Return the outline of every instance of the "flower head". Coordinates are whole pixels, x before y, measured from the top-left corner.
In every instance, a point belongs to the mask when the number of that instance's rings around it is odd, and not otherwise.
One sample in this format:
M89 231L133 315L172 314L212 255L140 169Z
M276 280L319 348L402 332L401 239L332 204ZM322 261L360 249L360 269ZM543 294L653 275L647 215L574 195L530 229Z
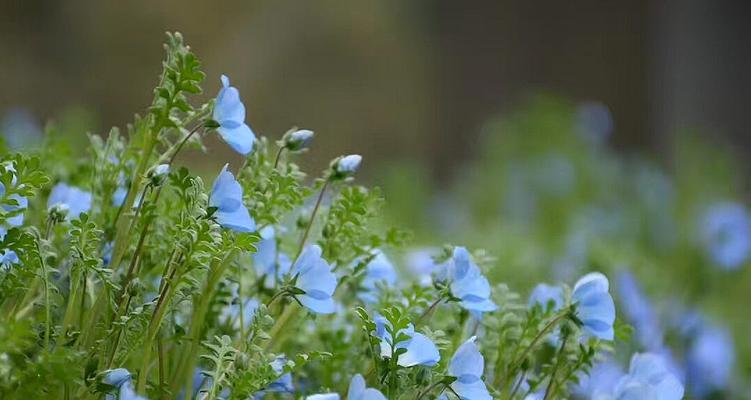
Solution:
M528 303L529 308L539 305L546 309L550 303L552 305L552 310L555 311L561 309L564 303L563 294L563 289L559 286L553 286L542 283L536 286L530 296Z
M652 350L656 350L662 347L663 336L657 315L649 300L644 294L634 276L629 271L622 271L617 275L618 291L621 302L621 309L630 323L634 325L636 332L636 336L640 343L645 347Z
M77 218L82 213L86 212L91 208L92 202L92 194L76 187L70 186L61 182L56 185L51 192L48 201L48 209L67 210L67 219Z
M403 367L411 367L416 365L433 366L437 364L440 360L440 354L435 344L426 336L415 331L413 325L409 324L407 328L397 332L397 336L402 335L406 335L409 339L396 344L396 350L401 349L406 349L406 351L398 356L397 364ZM376 334L381 340L380 344L381 356L385 358L390 358L395 351L392 352L392 344L393 340L391 335L386 328L389 323L384 317L380 316L375 318L376 328Z
M291 265L291 261L287 255L278 251L275 230L273 226L268 226L259 231L262 239L256 246L257 252L252 256L254 265L257 275L264 280L264 286L268 288L273 288L276 284L276 280L289 273Z
M698 398L705 398L715 391L719 391L726 387L730 379L735 361L735 351L732 339L728 331L720 326L704 323L695 333L687 355L687 382L692 393Z
M349 155L340 157L334 160L332 165L335 177L342 178L348 177L356 172L360 165L362 161L362 156L355 154Z
M242 188L235 178L233 174L227 170L229 164L225 164L222 170L214 182L209 205L217 209L215 214L216 220L223 227L239 232L253 232L255 229L255 222L244 205Z
M102 380L102 383L110 387L114 390L118 391L118 395L116 398L120 400L147 400L146 398L138 395L133 387L132 380L132 374L127 370L123 368L118 368L109 371ZM111 394L107 394L105 397L106 400L114 400L115 396Z
M305 398L305 400L340 400L340 398L339 394L335 393L324 393L322 394L318 394L310 395Z
M421 286L430 286L433 281L433 275L440 267L434 260L432 256L433 250L429 249L417 249L407 254L406 259L406 263L410 271L417 279Z
M314 132L310 130L304 129L287 132L284 136L283 140L285 148L291 151L300 151L306 149L310 144L314 136Z
M4 267L7 268L11 265L20 263L20 260L16 252L12 250L5 250L0 252L0 267Z
M337 280L336 276L332 271L330 265L321 257L322 251L318 245L311 245L306 248L292 267L291 273L296 277L295 287L305 292L295 297L306 307L315 313L324 314L329 314L334 312L336 308L335 303L332 297L337 285Z
M217 95L212 118L219 124L217 131L225 142L237 152L245 156L252 151L255 139L255 135L249 126L245 122L245 107L240 98L239 90L231 85L228 76L222 75L221 80L223 86Z
M377 302L380 290L377 285L379 282L388 286L393 286L396 282L398 277L395 268L391 262L382 251L377 250L373 259L369 262L365 268L365 278L362 283L363 290L357 296L366 303L372 304Z
M613 299L608 291L609 287L608 279L602 274L597 272L593 272L582 277L575 285L572 295L572 301L576 306L576 316L583 323L583 327L586 333L597 338L605 340L613 340L614 336L613 324L615 319L615 309Z
M743 205L731 202L721 202L710 206L702 217L701 226L701 237L708 257L715 263L725 269L736 269L751 257L751 216Z
M352 378L348 391L347 400L387 400L385 396L381 392L376 389L372 388L367 388L364 378L359 373Z
M291 373L283 373L285 364L288 362L285 356L281 355L276 357L271 363L271 367L276 373L281 375L264 390L266 392L277 392L290 393L294 391L294 387Z
M463 247L455 247L452 262L449 268L450 289L453 296L461 300L461 306L469 311L482 312L489 312L497 309L496 304L490 299L491 295L491 289L488 281L482 274L479 268L471 259L468 251Z
M457 379L450 384L452 390L459 395L462 400L479 400L492 399L482 378L484 369L484 359L475 343L476 337L472 337L458 348L451 360L448 369L448 375L455 377Z
M667 362L660 355L653 353L636 354L632 357L628 374L620 379L614 390L614 399L621 400L678 400L683 398L684 389L679 379L669 370Z

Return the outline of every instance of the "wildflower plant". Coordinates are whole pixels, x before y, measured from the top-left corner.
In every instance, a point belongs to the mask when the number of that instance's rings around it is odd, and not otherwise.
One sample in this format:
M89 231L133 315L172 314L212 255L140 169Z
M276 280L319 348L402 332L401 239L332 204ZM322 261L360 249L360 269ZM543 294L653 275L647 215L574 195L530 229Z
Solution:
M432 273L414 274L397 261L396 250L406 245L410 235L381 221L384 201L379 191L354 184L363 159L357 153L336 158L318 177L309 178L294 162L305 151L314 150L313 131L294 128L274 140L253 134L239 90L223 75L217 98L198 103L205 77L198 59L179 34L168 34L163 71L150 106L121 132L113 128L107 137L91 136L88 159L76 160L66 153L55 154L53 139L29 154L3 154L0 163L0 256L0 398L119 399L244 399L253 398L366 399L521 399L538 392L545 399L569 397L572 388L605 352L611 352L620 331L605 275L587 274L572 289L565 285L543 288L528 304L505 285L488 279L490 268L503 268L484 252L448 245L434 252ZM226 164L206 181L179 163L177 156L187 147L203 149L202 139L215 134L244 158L240 165ZM627 389L642 383L636 370Z

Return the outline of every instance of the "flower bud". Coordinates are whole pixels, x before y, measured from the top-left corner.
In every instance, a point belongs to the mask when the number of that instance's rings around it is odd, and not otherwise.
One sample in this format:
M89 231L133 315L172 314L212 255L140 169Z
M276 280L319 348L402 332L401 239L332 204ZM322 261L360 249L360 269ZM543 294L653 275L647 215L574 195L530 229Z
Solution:
M360 165L362 160L362 156L355 154L349 155L340 157L336 159L332 162L332 169L333 171L332 178L337 179L342 179L350 176L356 172Z
M310 130L304 129L299 130L289 131L283 136L283 144L286 149L293 152L305 150L310 144L314 136L314 132Z

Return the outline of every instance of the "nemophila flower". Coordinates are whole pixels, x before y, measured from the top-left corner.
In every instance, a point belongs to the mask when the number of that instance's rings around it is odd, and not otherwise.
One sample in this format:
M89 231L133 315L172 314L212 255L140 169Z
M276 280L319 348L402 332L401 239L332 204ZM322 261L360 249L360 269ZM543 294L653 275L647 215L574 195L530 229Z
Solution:
M374 258L369 262L365 268L365 277L362 283L363 290L357 294L358 298L368 304L376 303L380 294L380 290L378 285L392 286L396 284L397 278L397 273L392 263L382 251L377 250Z
M281 375L264 390L266 392L271 392L290 393L294 392L294 387L291 373L283 373L287 361L286 357L282 355L283 356L277 356L270 364L272 368L276 373Z
M577 131L580 136L593 144L599 145L605 143L613 131L614 125L612 116L608 107L601 103L589 101L581 104L577 107Z
M340 400L340 398L339 394L335 393L325 393L323 394L318 394L310 395L305 398L307 400Z
M230 86L230 79L226 76L222 74L221 81L223 86L217 95L212 117L219 125L217 131L225 142L237 152L245 156L252 151L255 140L255 136L252 130L245 122L246 111L237 88Z
M496 304L490 299L491 295L491 289L488 281L482 274L479 268L471 259L468 251L463 247L455 247L453 255L452 262L449 268L448 277L450 281L450 289L453 296L461 300L461 306L469 311L480 312L489 312L497 309Z
M228 164L226 164L214 182L210 199L209 205L216 208L215 217L217 222L224 227L239 232L251 232L255 231L255 222L249 213L243 202L243 192L242 188L232 173L228 171Z
M634 354L631 360L628 374L620 379L615 388L612 398L616 400L678 400L683 398L684 389L679 379L670 371L666 362L660 355L652 353Z
M263 279L264 286L268 288L275 287L277 279L281 278L289 272L291 265L291 261L287 255L278 251L275 230L273 226L267 226L260 231L262 240L257 243L256 247L257 251L252 256L253 262L257 275Z
M701 237L707 254L712 261L722 268L731 270L739 267L751 257L751 216L743 205L732 202L720 202L710 206L702 216L701 225Z
M86 212L91 208L92 202L92 194L79 188L71 186L61 182L54 186L48 199L48 210L56 209L62 211L67 211L66 219L72 219L76 218L82 213Z
M456 378L456 380L450 384L451 389L460 396L460 400L479 400L492 399L482 378L484 369L484 359L475 342L477 337L472 337L458 348L451 360L448 369L448 375Z
M304 294L295 295L298 300L306 307L315 313L324 314L329 314L334 312L336 308L335 303L332 297L337 285L337 280L336 275L332 272L331 267L321 256L322 252L321 248L317 245L311 245L306 248L292 267L291 275L296 276L295 287L303 291Z
M21 149L39 145L42 141L43 131L37 119L26 109L19 107L14 107L9 109L4 113L0 127L0 133L2 133L9 148L14 149Z
M617 275L618 291L622 304L620 308L623 312L628 320L635 328L636 336L641 344L646 348L652 350L658 349L662 346L663 338L662 330L656 313L653 308L649 300L643 293L638 283L632 274L627 271L622 271Z
M720 391L727 387L732 374L735 358L734 345L730 333L724 328L710 324L704 324L692 335L693 339L688 350L686 364L687 381L692 394L698 398L704 398L716 391Z
M109 371L105 376L102 383L110 387L112 387L113 391L118 391L117 397L110 393L105 396L105 400L147 400L146 398L138 395L135 391L132 381L132 374L127 370L123 368L118 368Z
M563 289L559 286L553 286L541 283L534 288L530 296L528 303L528 307L533 307L536 305L540 305L545 310L550 304L554 312L562 308L564 304Z
M406 351L398 356L397 364L403 367L410 367L418 365L429 366L435 366L440 360L440 354L435 344L426 336L414 330L414 326L411 324L405 329L397 332L397 336L402 335L406 335L409 339L396 344L396 349L392 352L392 335L387 331L386 327L390 325L386 318L379 316L375 318L376 328L376 335L380 340L381 357L385 358L389 358L399 349L406 349Z
M588 373L581 372L579 375L579 383L573 388L573 392L577 394L579 398L590 399L606 399L611 396L616 385L625 374L622 367L610 358L603 361L596 363Z
M12 250L5 250L0 252L0 266L7 269L12 265L20 263L20 260L16 252Z
M387 400L385 396L381 392L376 389L372 388L367 388L366 383L362 375L358 374L352 377L347 396L347 400Z
M613 340L614 336L613 324L615 320L615 309L613 300L609 292L609 281L602 273L594 272L581 277L575 285L572 295L572 301L576 306L576 316L583 324L583 328L586 333L597 338L604 340Z
M291 131L284 135L283 140L285 148L291 151L299 151L307 148L312 140L314 136L314 132L310 130L304 129L299 130Z
M349 155L340 157L334 160L333 165L334 177L339 178L344 178L349 176L355 173L359 167L362 161L362 156L355 154Z
M434 249L417 249L408 253L406 257L406 264L412 274L422 286L430 286L433 281L433 273L438 271L439 267L435 262L431 254L438 252Z

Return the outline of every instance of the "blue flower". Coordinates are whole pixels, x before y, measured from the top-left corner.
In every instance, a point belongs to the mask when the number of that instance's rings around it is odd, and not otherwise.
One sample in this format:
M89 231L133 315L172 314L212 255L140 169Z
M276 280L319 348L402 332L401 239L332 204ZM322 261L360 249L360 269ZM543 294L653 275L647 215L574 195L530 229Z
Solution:
M482 379L484 368L484 360L475 343L476 337L472 337L458 348L451 360L448 369L448 375L457 378L454 382L450 384L451 389L460 396L460 400L479 400L492 399Z
M233 174L227 170L229 164L225 164L222 170L214 182L211 197L209 203L210 207L216 207L215 217L217 222L224 227L239 232L251 232L255 231L255 222L244 205L243 202L243 192L242 188L235 178Z
M332 296L337 286L337 280L336 276L332 271L330 265L321 257L322 251L318 245L311 245L306 248L292 267L292 274L297 277L295 286L306 293L295 296L307 308L316 313L325 314L329 314L334 312L336 308L335 303Z
M359 373L352 378L348 391L347 400L387 400L385 396L381 392L376 389L372 388L367 388L364 378Z
M616 385L625 374L621 366L611 359L607 359L594 365L589 373L580 373L579 378L579 383L574 387L574 391L580 398L591 399L604 399L610 397Z
M433 281L433 274L439 270L440 266L436 264L432 257L435 249L417 249L407 254L406 261L408 267L412 273L417 279L421 286L430 286Z
M378 283L383 284L387 286L391 286L395 284L397 280L397 273L391 262L382 251L376 250L375 257L369 262L365 268L365 277L362 283L363 291L359 292L357 296L366 303L371 304L376 303L380 294Z
M113 194L112 203L113 206L118 207L122 206L127 196L128 190L124 187L118 187Z
M403 367L410 367L418 365L433 366L437 364L440 360L440 354L435 344L426 336L414 331L414 325L410 324L406 329L398 331L396 336L405 335L410 339L397 343L396 349L406 349L406 351L398 356L397 364ZM380 344L381 356L389 359L392 355L392 344L393 340L391 335L386 328L389 323L382 315L375 318L376 328L376 335L381 340Z
M720 326L704 323L692 336L694 337L687 354L687 382L692 393L698 398L703 398L710 395L715 391L720 391L727 386L731 376L735 359L735 353L732 339L728 331Z
M333 168L336 174L341 177L345 177L354 174L360 166L362 160L362 156L355 154L341 157L335 160Z
M572 295L572 301L576 306L576 315L583 324L584 331L590 335L603 340L613 340L614 336L613 324L615 320L615 309L613 299L608 291L609 287L608 279L602 274L597 272L593 272L582 277L575 285Z
M284 145L288 150L293 151L300 151L305 149L308 147L314 136L314 132L306 129L298 130L287 133L283 139Z
M491 289L488 281L482 274L479 268L475 263L471 261L468 251L463 247L456 247L454 250L452 263L449 268L450 289L453 296L461 300L461 306L469 311L482 312L489 312L497 309L496 304L490 299L491 293Z
M48 209L56 208L62 210L67 210L67 219L77 218L80 214L86 212L91 208L92 202L92 194L76 187L70 186L62 182L54 186L50 194L48 201Z
M245 156L252 151L255 139L255 135L249 126L245 122L245 107L240 98L239 92L236 87L230 86L230 82L228 76L222 75L221 80L223 86L217 95L212 118L219 124L217 131L226 143L230 145L235 151Z
M290 393L294 392L294 387L291 373L283 373L285 365L287 361L286 357L282 355L283 356L277 356L270 364L272 368L276 373L281 375L264 390L266 392L275 392Z
M127 370L123 368L118 368L109 371L105 376L102 382L107 385L118 391L119 393L117 397L110 393L105 395L105 400L113 400L116 398L119 400L148 400L144 397L140 396L136 393L132 383L132 374Z
M262 239L256 246L257 252L252 256L254 265L257 275L263 279L265 287L270 288L275 287L277 278L281 278L289 272L291 265L291 261L287 255L278 251L274 227L268 226L259 231Z
M305 400L340 400L340 398L339 394L335 393L325 393L323 394L318 394L310 395L305 398Z
M530 296L528 303L528 307L532 308L536 305L540 305L543 309L547 309L548 305L552 304L552 311L560 310L564 304L563 289L558 286L553 286L541 283L534 288Z
M21 262L17 254L12 250L6 250L4 251L0 251L0 266L5 268L9 268L13 264L17 264Z
M637 281L631 273L627 271L621 271L617 278L618 286L618 290L622 303L621 308L626 317L635 327L637 339L645 347L651 350L655 350L662 347L663 337L662 330L660 326L658 318L649 300L642 292Z
M635 354L632 358L628 374L620 379L615 388L613 398L617 400L678 400L683 398L684 388L680 381L670 370L666 361L662 356L652 353Z
M701 238L710 259L722 268L730 270L740 267L751 256L751 217L743 205L731 202L720 202L709 207L702 217L701 226Z

